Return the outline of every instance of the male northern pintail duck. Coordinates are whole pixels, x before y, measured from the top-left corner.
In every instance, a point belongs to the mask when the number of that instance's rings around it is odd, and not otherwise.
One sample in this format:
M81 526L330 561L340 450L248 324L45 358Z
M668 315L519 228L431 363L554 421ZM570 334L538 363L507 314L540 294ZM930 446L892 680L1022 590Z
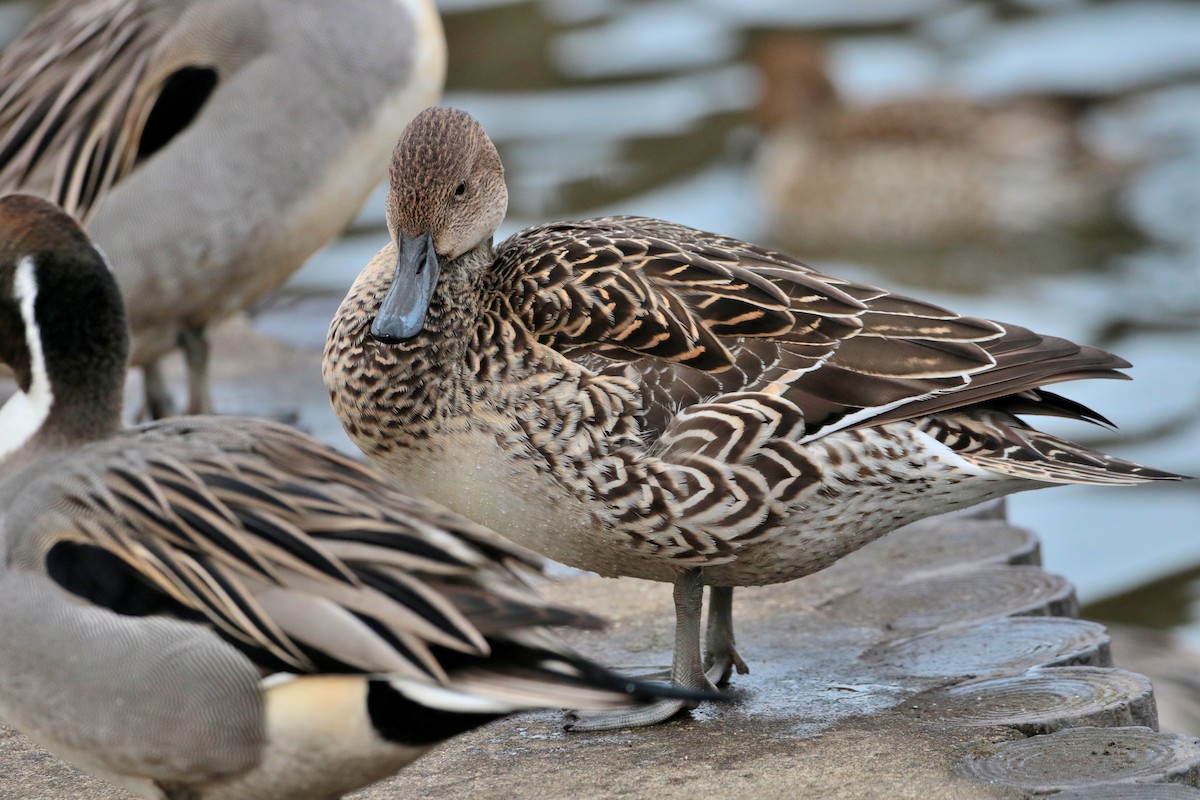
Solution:
M732 587L780 582L807 575L905 523L1009 493L1058 483L1131 484L1179 477L1098 453L1030 428L1013 414L1042 413L1103 422L1097 413L1041 388L1056 381L1119 376L1126 362L1103 351L1005 324L968 317L858 282L826 276L776 251L652 218L612 217L530 227L494 247L491 239L507 208L503 169L496 150L479 124L462 111L438 107L422 112L406 129L394 153L387 213L392 240L361 273L330 325L323 376L348 435L373 459L410 487L556 560L604 575L674 581L677 622L673 677L682 686L701 687L746 668L733 646ZM653 710L582 721L583 728L659 722L682 706L670 700ZM699 625L703 584L711 586L707 678L700 658Z
M148 412L155 417L169 413L172 405L157 365L161 357L182 346L188 365L190 413L211 411L205 329L274 290L314 252L345 228L379 180L397 135L416 113L440 97L447 55L440 20L430 0L64 0L45 10L0 58L0 192L22 191L46 197L76 216L110 259L126 302L133 339L132 364L145 370Z
M574 655L541 625L595 626L595 617L540 602L520 576L538 560L485 528L393 488L391 479L283 425L245 418L181 417L131 430L119 429L127 339L118 290L101 257L70 218L38 198L16 195L0 199L0 360L14 370L21 389L0 413L0 718L67 758L145 797L197 800L328 800L388 776L439 742L519 709L580 705L606 709L675 691L622 678Z

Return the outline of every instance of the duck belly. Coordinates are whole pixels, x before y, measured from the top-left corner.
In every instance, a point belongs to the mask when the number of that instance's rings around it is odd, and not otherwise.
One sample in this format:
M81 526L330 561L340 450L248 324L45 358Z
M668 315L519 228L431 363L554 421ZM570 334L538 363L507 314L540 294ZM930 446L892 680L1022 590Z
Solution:
M989 470L968 460L908 422L880 427L840 432L811 443L812 459L821 467L822 479L788 508L777 509L760 533L745 537L730 555L714 558L714 563L669 558L638 546L639 536L606 518L606 506L579 487L573 491L534 455L515 452L483 428L439 435L436 447L398 448L373 454L412 491L423 494L520 544L558 562L609 577L628 577L671 582L686 568L703 567L707 584L738 586L780 583L811 574L891 531L918 520L1046 484Z

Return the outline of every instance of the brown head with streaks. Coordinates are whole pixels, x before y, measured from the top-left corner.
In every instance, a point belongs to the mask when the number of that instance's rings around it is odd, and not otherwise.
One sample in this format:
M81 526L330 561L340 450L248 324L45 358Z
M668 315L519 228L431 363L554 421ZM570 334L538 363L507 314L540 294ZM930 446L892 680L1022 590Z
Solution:
M489 242L508 209L503 167L497 151L480 124L465 112L449 108L429 108L407 125L394 151L390 172L390 190L386 207L388 224L397 248L396 270L389 290L370 331L379 341L394 342L408 339L420 332L440 272L448 263Z

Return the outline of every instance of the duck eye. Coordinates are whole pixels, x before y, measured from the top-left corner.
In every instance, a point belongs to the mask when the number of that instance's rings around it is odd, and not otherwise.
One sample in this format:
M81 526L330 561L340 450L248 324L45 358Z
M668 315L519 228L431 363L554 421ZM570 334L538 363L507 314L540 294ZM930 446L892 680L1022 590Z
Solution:
M454 191L455 197L461 197L465 194L467 187L465 182L460 182L456 187Z

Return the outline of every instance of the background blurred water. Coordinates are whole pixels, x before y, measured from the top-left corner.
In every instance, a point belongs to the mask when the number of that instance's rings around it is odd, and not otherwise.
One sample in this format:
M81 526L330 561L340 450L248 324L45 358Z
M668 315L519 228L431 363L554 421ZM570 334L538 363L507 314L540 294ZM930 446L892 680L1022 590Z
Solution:
M510 215L500 235L538 221L610 213L651 215L779 246L820 268L910 291L961 311L1009 321L1108 347L1134 362L1133 383L1072 384L1065 393L1095 406L1121 426L1120 434L1073 424L1044 426L1157 467L1200 475L1200 3L1051 0L544 0L540 2L441 1L451 54L447 102L477 115L501 148L511 193ZM859 232L854 241L816 241L778 224L765 186L783 173L779 161L763 161L764 139L809 124L819 107L771 111L769 86L788 102L808 89L772 72L768 51L788 51L789 46L816 51L847 114L880 102L905 102L954 93L1001 115L983 120L984 133L1030 117L1004 111L1034 98L1061 121L1064 147L1109 181L1099 212L1056 226L1059 207L1034 190L1010 203L1048 224L952 241L872 242L868 202L847 202L849 218L829 221ZM1065 488L1013 497L1010 516L1042 534L1048 568L1068 575L1103 615L1175 631L1200 643L1200 487L1197 483L1130 489ZM319 254L254 316L257 328L301 347L320 348L328 318L358 270L383 242L381 193L376 193L349 234ZM325 438L348 445L321 400L302 408L301 422ZM262 412L262 394L223 386L217 402L225 410ZM36 3L0 1L0 34L14 34ZM928 202L916 186L871 198L891 207ZM320 397L318 376L306 375L296 389ZM910 137L928 137L919 118ZM1020 131L1001 145L1023 146Z

